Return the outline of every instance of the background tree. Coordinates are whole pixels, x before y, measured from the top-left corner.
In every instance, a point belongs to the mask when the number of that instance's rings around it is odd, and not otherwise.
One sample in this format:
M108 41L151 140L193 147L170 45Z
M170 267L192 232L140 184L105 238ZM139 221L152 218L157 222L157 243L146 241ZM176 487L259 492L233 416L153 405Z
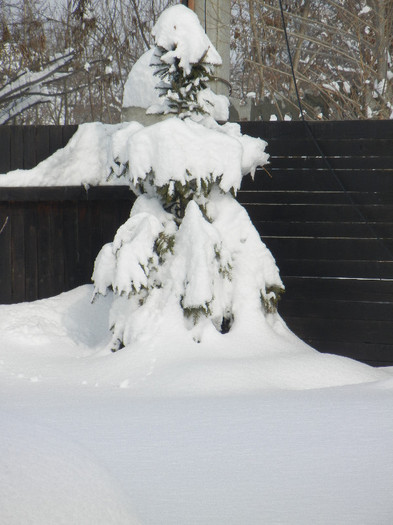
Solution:
M368 118L393 118L391 101L393 70L392 58L393 46L393 2L389 0L374 0L367 3L363 0L353 0L349 2L342 0L296 0L284 4L285 18L294 67L305 112L309 118L349 119ZM284 34L279 3L274 0L234 0L233 5L232 46L233 69L232 78L235 93L243 98L249 90L256 93L256 103L267 98L275 105L279 114L287 111L295 118L298 112Z
M72 48L75 52L74 59L67 69L70 74L49 89L51 103L36 106L11 119L8 123L27 123L67 124L89 121L119 122L121 109L123 86L131 67L139 57L151 44L150 30L159 13L172 3L178 3L173 0L132 0L128 2L121 0L59 0L48 3L44 0L25 0L21 2L14 0L0 0L0 88L24 73L39 71L59 53L64 54L64 50Z
M11 118L8 123L77 123L88 121L119 122L124 83L133 64L152 44L150 31L160 13L170 5L180 3L176 0L46 0L0 0L0 89L22 74L41 71L56 56L73 47L76 57L61 72L73 73L45 87L50 104L38 104ZM307 118L324 119L393 118L392 100L393 96L393 4L392 0L295 0L283 3L292 56L302 102ZM298 118L299 114L285 41L279 4L278 0L232 0L231 49L231 73L232 95L243 100L250 91L256 94L252 118L260 118L262 102L280 118ZM262 118L270 118L266 111Z
M74 50L66 50L63 55L57 55L47 63L43 64L37 72L29 71L23 72L7 83L0 90L0 124L4 124L25 112L29 109L36 105L50 102L52 98L60 96L59 90L53 89L53 85L58 83L61 79L65 82L67 77L73 73L64 70L74 57Z

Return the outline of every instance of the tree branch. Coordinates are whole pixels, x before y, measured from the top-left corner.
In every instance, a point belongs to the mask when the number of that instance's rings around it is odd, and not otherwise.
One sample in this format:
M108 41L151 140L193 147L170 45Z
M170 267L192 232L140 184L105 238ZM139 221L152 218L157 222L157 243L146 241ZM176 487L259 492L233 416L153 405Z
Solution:
M56 58L48 63L43 71L36 73L26 72L28 73L23 73L5 85L0 91L0 102L9 98L14 94L36 84L43 82L58 71L62 67L71 61L74 57L74 51L72 50L67 54L60 57Z
M6 226L8 222L9 217L7 216L0 230L0 234L2 233Z

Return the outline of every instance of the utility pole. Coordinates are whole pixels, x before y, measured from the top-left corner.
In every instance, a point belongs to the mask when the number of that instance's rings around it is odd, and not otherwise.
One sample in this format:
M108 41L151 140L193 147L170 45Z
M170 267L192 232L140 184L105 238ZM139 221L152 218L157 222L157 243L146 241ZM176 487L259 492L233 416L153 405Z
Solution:
M194 10L197 14L201 24L213 44L222 58L222 66L216 69L216 76L220 79L212 83L212 89L218 94L229 95L230 52L230 32L231 10L231 2L228 0L188 0L188 7Z

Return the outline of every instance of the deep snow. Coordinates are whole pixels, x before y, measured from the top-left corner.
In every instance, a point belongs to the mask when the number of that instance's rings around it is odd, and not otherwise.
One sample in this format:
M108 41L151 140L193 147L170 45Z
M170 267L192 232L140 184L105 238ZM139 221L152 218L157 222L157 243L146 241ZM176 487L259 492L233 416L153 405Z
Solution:
M242 270L233 280L237 286L235 320L229 334L220 335L213 325L204 326L203 337L185 324L176 294L133 317L131 333L140 334L128 347L114 354L110 352L110 310L113 298L111 292L92 304L93 287L87 285L53 298L24 304L0 306L0 524L161 525L273 525L391 525L393 510L393 436L392 370L378 370L342 357L320 354L291 334L277 313L262 314L259 295L245 293L254 278L270 281L273 265L266 265L265 253L259 252L266 274L254 265L250 252L239 250ZM169 121L146 129L136 123L113 125L83 124L67 146L29 172L17 171L1 178L5 185L105 184L111 168L119 184L126 178L115 170L132 157L131 170L145 169L132 176L142 178L151 167L170 168L163 174L176 172L176 180L182 180L190 165L198 181L206 171L222 177L223 190L239 186L241 176L266 161L263 142L241 136L236 126L219 127L208 118L199 129L195 123ZM203 30L187 30L191 15L183 6L176 6L156 25L156 38L173 50L165 55L170 63L179 51L187 67L207 46ZM197 246L191 265L205 254L199 234L188 229L181 244L192 250ZM204 159L189 146L201 135L217 149ZM104 293L111 282L111 256L99 271L99 289ZM136 233L132 219L113 241L122 245ZM203 277L190 292L190 306L208 280ZM172 20L179 11L187 18L186 30ZM228 234L228 245L237 240L239 220ZM220 218L213 200L208 211L216 223ZM180 152L173 158L167 145L173 142ZM190 212L198 224L197 206L191 202ZM183 145L181 138L192 132L193 137ZM237 243L248 245L243 233ZM208 150L207 145L199 143L198 150ZM212 48L211 63L218 62ZM164 151L156 146L157 134ZM180 135L175 142L171 130ZM206 162L201 176L197 170ZM228 160L231 165L217 169ZM119 300L119 313L125 305Z
M128 349L112 354L104 349L109 339L107 327L110 296L90 305L92 286L85 286L59 296L34 303L0 306L0 427L0 522L8 525L37 524L226 524L390 524L392 520L393 464L393 379L390 371L376 370L340 357L324 356L304 345L282 326L270 332L268 344L256 337L246 340L227 339L226 347L207 348L201 345L171 349L164 345L171 327L162 336L162 347Z

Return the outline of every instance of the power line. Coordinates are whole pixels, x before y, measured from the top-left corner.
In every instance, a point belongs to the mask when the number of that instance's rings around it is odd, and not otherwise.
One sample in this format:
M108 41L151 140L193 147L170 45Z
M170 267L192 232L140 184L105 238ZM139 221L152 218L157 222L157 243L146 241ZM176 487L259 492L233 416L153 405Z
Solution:
M339 177L321 148L310 127L305 118L301 101L298 90L296 75L294 69L291 51L286 26L283 7L282 0L279 0L280 11L283 28L289 60L298 104L301 118L309 135L330 172L343 192L347 197L350 203L356 211L360 218L366 225L371 233L383 248L390 259L393 259L393 253L383 240L377 233L354 200L352 196L345 187L342 181Z

